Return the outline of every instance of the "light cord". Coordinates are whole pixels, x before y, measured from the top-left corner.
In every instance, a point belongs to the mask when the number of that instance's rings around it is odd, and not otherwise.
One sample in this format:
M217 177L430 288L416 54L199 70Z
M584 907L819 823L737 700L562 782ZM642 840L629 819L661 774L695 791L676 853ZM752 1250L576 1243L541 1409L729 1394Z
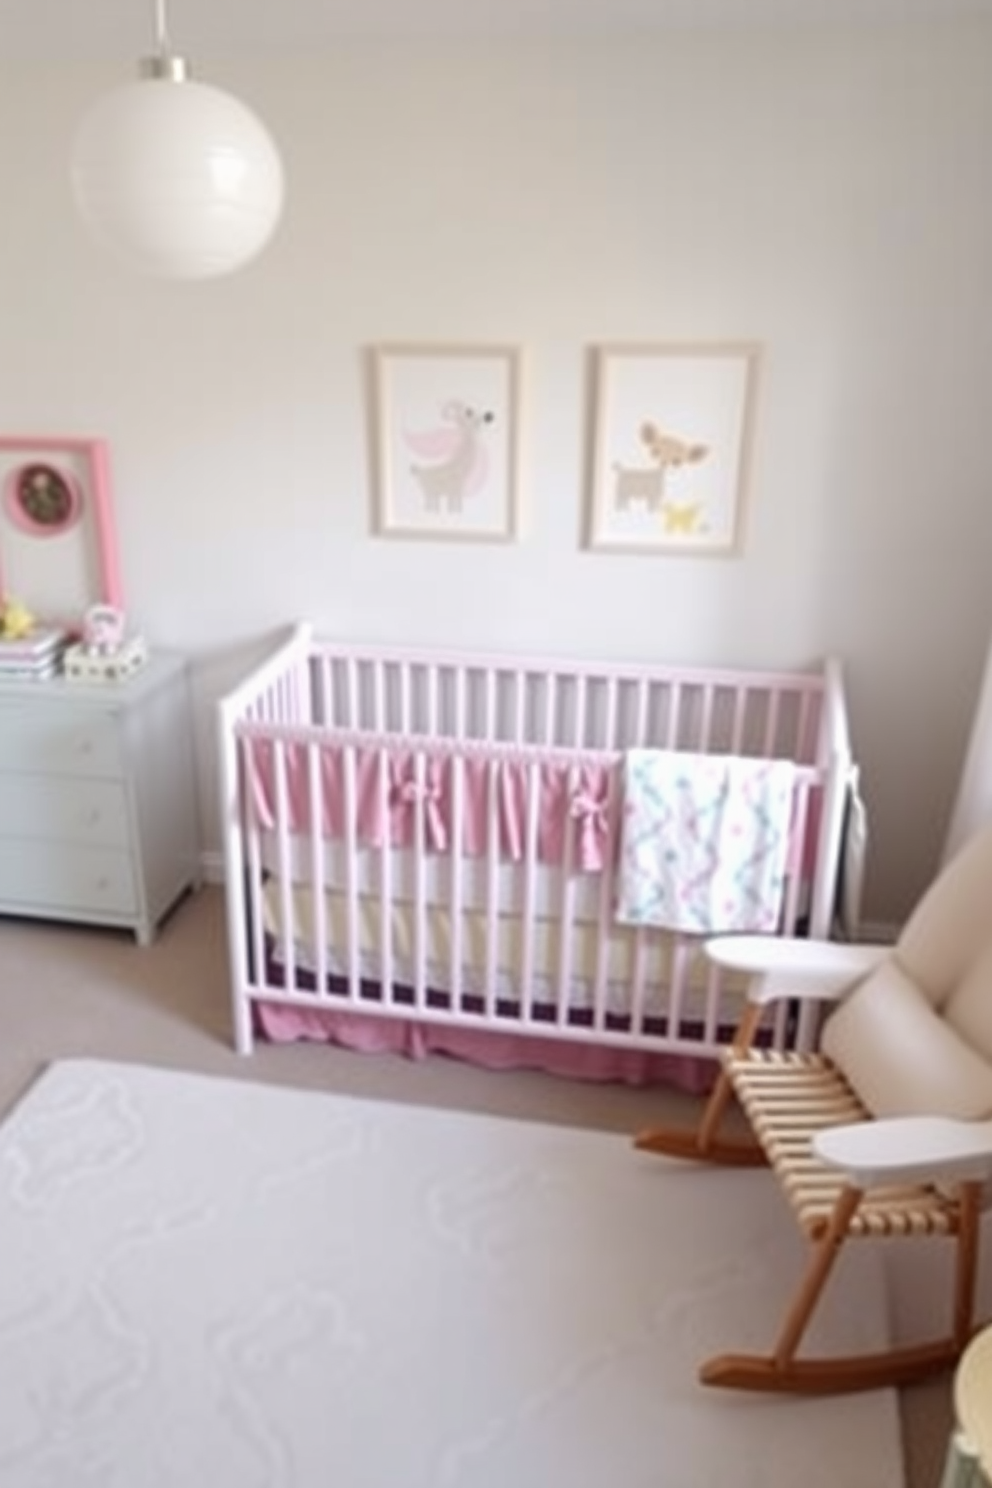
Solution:
M155 33L156 49L159 56L164 57L168 55L170 50L166 9L166 0L155 0Z

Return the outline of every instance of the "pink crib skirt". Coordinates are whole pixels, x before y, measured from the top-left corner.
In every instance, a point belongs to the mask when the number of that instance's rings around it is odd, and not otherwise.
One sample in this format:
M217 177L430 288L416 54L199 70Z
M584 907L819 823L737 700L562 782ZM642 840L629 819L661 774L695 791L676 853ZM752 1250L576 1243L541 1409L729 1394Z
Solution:
M377 1017L357 1013L302 1009L273 1003L257 1004L259 1030L272 1042L285 1043L303 1040L329 1042L363 1053L395 1053L419 1060L437 1052L493 1070L536 1069L571 1078L632 1085L669 1084L694 1094L708 1094L719 1068L714 1060L696 1056L637 1051L557 1039L422 1023L410 1019Z

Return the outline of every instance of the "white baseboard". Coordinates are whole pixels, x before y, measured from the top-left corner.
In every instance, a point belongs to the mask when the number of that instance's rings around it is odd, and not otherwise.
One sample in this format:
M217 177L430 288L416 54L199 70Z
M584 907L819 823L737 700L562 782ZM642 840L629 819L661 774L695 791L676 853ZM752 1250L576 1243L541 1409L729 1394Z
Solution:
M896 923L879 921L864 921L859 924L857 939L858 943L881 944L894 944L898 938L902 927Z
M223 854L218 851L209 851L201 854L201 869L204 882L215 885L223 885L225 881L224 864Z

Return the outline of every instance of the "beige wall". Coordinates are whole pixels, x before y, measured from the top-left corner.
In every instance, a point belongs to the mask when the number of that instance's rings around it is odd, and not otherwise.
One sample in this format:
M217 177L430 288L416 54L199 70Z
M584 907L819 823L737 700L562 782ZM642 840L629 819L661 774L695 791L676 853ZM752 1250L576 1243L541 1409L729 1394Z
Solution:
M992 623L988 570L992 543L992 182L990 178L992 26L949 24L876 33L848 28L727 38L708 33L590 45L344 45L321 59L198 58L198 72L252 100L281 141L288 173L288 215L268 255L238 277L204 286L154 285L126 278L96 256L71 215L65 165L73 123L90 99L121 77L115 65L85 70L20 67L0 74L0 398L0 428L104 434L112 443L124 573L132 609L156 644L182 647L194 656L205 845L215 848L212 699L268 634L298 615L337 635L723 663L802 663L831 650L844 658L874 837L867 913L888 920L903 913L939 858ZM596 341L755 338L764 346L746 550L738 560L587 555L578 548L586 416L586 349ZM525 352L524 537L517 547L407 544L369 537L361 351L372 341L518 342Z

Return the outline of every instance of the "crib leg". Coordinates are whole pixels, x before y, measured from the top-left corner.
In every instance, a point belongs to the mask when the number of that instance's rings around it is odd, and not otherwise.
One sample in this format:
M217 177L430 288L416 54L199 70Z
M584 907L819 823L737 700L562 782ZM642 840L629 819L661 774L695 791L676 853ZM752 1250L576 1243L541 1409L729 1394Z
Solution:
M234 1031L236 1052L240 1055L249 1055L253 1053L254 1047L253 1009L251 999L239 993L234 997Z

